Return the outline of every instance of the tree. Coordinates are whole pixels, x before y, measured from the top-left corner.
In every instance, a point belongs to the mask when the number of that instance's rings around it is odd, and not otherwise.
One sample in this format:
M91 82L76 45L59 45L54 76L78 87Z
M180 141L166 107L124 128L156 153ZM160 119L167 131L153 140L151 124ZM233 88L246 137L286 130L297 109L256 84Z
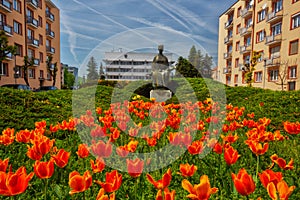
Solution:
M33 67L34 63L34 59L33 56L30 60L28 56L24 56L24 65L22 66L24 78L25 83L29 86L30 86L28 79L28 69L29 67Z
M103 69L103 65L101 61L99 69L99 76L101 80L105 80L105 74Z
M64 86L67 86L65 87L70 88L74 85L75 81L75 77L72 73L68 72L68 70L66 67L64 70Z
M9 54L14 55L16 54L16 46L8 45L8 39L4 31L1 31L0 34L0 67L2 67L3 63L3 62L7 57ZM0 77L1 79L1 75Z
M253 72L255 71L255 67L257 64L258 59L262 56L261 55L259 52L253 51L252 56L250 62L245 64L245 81L247 83L248 87L252 87L252 84L254 80L253 79Z
M213 64L212 58L210 55L209 57L207 53L203 59L202 64L202 68L201 73L204 77L208 78L212 78L212 72L211 68Z
M199 71L186 59L180 56L178 59L176 66L176 71L175 75L176 77L180 77L180 75L184 76L185 77L201 77L201 75Z
M196 50L195 46L193 45L190 50L188 58L188 60L196 69L199 65L199 60L200 62L199 58L199 55Z
M87 77L87 81L96 80L98 80L99 77L96 69L97 63L95 61L94 57L91 57L87 65L87 73L88 71Z
M58 69L57 64L57 62L53 64L52 62L53 58L51 55L47 57L46 66L47 64L47 70L52 78L53 78L53 84L51 85L55 86L57 73Z

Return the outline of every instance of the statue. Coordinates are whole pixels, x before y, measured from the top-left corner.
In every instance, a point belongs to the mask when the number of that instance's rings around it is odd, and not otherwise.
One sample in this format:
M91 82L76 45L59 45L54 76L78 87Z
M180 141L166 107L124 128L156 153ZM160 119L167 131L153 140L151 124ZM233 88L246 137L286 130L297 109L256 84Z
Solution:
M169 83L170 73L173 69L169 68L169 64L168 59L167 57L163 55L163 45L160 45L158 46L159 54L154 57L152 65L152 84L154 88L163 87L167 87L168 83Z

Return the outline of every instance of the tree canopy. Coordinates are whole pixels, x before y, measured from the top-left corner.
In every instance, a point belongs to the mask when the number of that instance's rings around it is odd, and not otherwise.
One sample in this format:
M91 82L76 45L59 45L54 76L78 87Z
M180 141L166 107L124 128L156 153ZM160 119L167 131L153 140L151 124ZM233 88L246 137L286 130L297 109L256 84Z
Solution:
M95 57L91 57L87 65L87 73L88 71L87 77L87 81L96 80L98 80L99 76L99 74L97 72L97 64L94 58Z

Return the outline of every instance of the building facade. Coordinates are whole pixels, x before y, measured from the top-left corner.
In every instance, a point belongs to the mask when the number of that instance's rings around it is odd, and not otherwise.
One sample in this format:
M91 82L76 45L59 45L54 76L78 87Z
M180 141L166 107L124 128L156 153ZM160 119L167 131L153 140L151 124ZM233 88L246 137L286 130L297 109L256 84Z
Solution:
M105 64L104 66L105 76L105 80L126 80L130 81L137 80L151 80L151 71L153 59L157 54L157 53L132 52L125 52L119 51L117 52L105 52L105 56L103 60ZM168 59L170 66L174 63L172 56L174 55L171 53L163 53Z
M34 62L33 66L28 68L28 81L31 88L37 88L43 85L52 85L53 81L53 78L47 70L47 65L46 63L48 56L52 55L52 64L57 63L56 87L61 88L60 63L60 20L59 9L55 6L51 0L2 0L0 3L0 30L4 31L8 37L9 45L15 45L17 49L16 55L8 55L2 66L0 66L0 85L17 83L20 84L25 84L23 68L24 62L24 56L28 56L29 59L33 58Z
M70 66L66 64L61 63L61 85L64 85L64 70L67 69L68 73L70 73L74 75L75 81L75 85L79 84L78 83L78 68L76 67Z
M218 61L218 65L217 74L218 80L230 86L242 86L246 85L244 77L247 70L245 67L250 61L254 51L260 53L260 57L253 73L253 86L263 88L275 90L300 90L300 53L299 49L300 31L300 0L239 0L219 17Z

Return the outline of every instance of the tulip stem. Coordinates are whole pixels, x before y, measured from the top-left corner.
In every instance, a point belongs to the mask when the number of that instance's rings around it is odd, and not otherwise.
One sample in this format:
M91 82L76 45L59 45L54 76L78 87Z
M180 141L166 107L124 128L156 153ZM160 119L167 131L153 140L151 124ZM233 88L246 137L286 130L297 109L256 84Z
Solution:
M85 192L83 192L83 200L85 200Z
M257 154L257 162L256 171L255 182L257 185L258 177L257 179L258 174L259 162L259 157Z
M47 191L48 183L48 179L45 179L45 186L44 188L45 198L43 199L47 200Z

